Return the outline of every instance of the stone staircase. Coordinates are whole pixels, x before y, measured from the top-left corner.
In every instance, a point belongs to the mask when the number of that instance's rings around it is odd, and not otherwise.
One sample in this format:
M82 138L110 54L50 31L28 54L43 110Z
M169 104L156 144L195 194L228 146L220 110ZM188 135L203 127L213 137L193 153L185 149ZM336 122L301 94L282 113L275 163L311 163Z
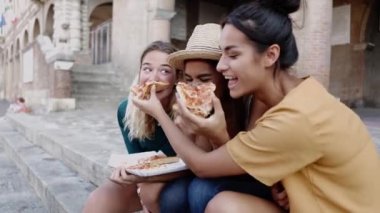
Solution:
M4 142L0 138L0 165L1 170L0 175L0 212L6 213L15 212L28 212L43 213L48 212L46 207L43 204L39 198L34 192L32 188L28 183L26 177L22 175L21 171L17 168L15 164L9 157L5 152L4 148L1 145ZM1 132L4 133L4 131Z
M0 198L0 213L27 212L41 213L45 212L58 213L80 213L89 194L108 177L111 171L107 164L109 157L111 153L125 153L125 148L116 124L115 116L106 110L95 112L78 110L70 112L55 113L46 117L24 114L8 114L4 117L0 117ZM77 123L82 120L86 120L82 123Z
M119 82L118 78L113 70L111 62L106 64L94 65L75 64L73 68L72 76L73 90L73 97L76 98L78 106L83 108L88 107L88 102L106 103L106 104L110 103L116 105L124 97L126 97L126 92L120 89Z

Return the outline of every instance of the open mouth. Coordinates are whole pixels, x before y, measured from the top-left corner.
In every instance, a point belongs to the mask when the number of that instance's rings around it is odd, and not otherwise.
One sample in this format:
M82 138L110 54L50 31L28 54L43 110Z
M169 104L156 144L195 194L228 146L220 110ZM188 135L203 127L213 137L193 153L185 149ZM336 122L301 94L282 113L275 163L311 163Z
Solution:
M228 82L228 87L229 89L233 89L238 83L238 78L233 76L224 76L226 80L227 78Z

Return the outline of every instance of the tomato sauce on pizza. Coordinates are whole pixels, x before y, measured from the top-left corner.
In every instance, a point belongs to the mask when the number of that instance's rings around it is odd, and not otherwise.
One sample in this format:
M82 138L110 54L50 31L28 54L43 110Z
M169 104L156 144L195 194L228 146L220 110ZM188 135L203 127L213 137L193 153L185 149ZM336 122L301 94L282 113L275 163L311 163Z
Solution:
M206 117L210 115L213 108L212 101L212 97L216 87L212 82L205 83L199 84L188 84L183 82L179 82L176 87L176 90L178 94L180 99L184 102L187 108L194 114L202 117Z

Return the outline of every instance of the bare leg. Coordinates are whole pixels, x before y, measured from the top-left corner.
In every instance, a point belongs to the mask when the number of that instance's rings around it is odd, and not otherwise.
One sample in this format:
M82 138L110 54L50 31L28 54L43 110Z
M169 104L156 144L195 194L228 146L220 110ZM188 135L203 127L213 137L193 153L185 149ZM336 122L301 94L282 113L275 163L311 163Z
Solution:
M140 200L137 194L137 189L136 185L121 185L108 180L91 193L85 204L83 209L83 213L111 213L132 212L136 211L141 210Z
M272 202L250 195L236 192L225 191L218 194L209 202L206 208L206 213L210 213L214 212L221 213L237 212L242 213L279 213L283 211Z
M143 183L139 184L140 190L140 197L144 207L146 207L147 210L152 213L158 213L160 208L159 207L159 199L160 193L165 183L158 182L156 183Z

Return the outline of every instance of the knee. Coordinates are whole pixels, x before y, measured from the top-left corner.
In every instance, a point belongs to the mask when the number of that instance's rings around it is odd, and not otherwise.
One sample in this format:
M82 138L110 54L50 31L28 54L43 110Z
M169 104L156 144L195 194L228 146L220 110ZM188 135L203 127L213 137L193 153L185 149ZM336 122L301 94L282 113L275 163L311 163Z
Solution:
M216 213L231 212L236 212L236 209L234 205L236 205L236 203L232 202L229 201L231 200L226 199L224 195L225 193L225 191L214 196L208 203L205 209L205 213L213 213L218 212ZM227 204L229 205L226 205Z
M111 199L113 192L112 194L113 189L112 189L113 187L106 183L106 184L100 186L90 193L90 194L86 202L86 203L90 204L95 205L100 202L104 201L108 199Z
M145 187L143 184L141 187L140 185L140 191L139 196L143 205L147 207L150 210L154 208L155 208L156 205L158 205L159 199L159 190L158 192L152 191L149 187Z
M221 197L217 195L211 200L210 200L206 207L205 212L206 213L221 212L225 212L226 205L222 203L224 202L224 200L223 198L219 198Z
M83 210L84 213L89 212L89 213L100 212L104 212L107 210L116 208L123 207L123 203L125 203L125 199L128 198L133 202L136 203L134 197L138 196L133 196L136 191L136 187L131 185L128 187L122 186L118 184L108 181L107 182L100 186L92 192L90 194L87 200L84 205ZM133 206L135 205L130 205Z
M95 189L95 190L91 192L84 205L83 209L83 213L88 213L96 211L97 207L104 206L108 203L107 199L113 199L109 196L110 192L107 185L108 184L104 184Z

